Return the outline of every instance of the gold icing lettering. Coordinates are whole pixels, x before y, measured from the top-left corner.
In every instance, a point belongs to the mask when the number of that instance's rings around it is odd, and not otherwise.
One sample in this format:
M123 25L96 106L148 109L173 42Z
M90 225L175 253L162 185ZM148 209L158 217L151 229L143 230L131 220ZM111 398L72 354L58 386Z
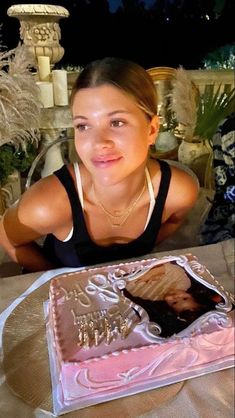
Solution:
M125 339L129 335L130 329L128 325L128 318L121 315L120 311L114 320L112 317L107 316L107 312L106 310L94 312L87 315L76 315L74 311L75 310L71 310L72 316L73 314L74 325L78 326L78 346L86 349L93 345L97 346L103 341L109 345L111 341L115 339L120 335L121 339Z
M82 306L87 307L91 306L91 301L87 294L84 291L79 284L76 284L74 289L70 290L65 289L64 287L61 287L61 290L64 294L65 301L70 301L71 299L79 302Z

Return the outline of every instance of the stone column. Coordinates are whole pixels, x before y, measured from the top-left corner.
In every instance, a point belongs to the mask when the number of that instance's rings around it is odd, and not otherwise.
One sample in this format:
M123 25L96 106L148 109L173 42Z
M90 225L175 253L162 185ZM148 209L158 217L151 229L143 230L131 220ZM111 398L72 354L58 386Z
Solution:
M60 137L63 132L73 127L72 116L70 110L68 106L64 106L62 107L55 107L48 109L42 109L41 118L40 128L42 140L42 147L47 148L51 144L55 143L54 146L49 148L45 156L45 161L43 169L41 173L42 177L49 175L54 171L59 168L63 165L63 159L61 153L60 146L61 144L56 142Z

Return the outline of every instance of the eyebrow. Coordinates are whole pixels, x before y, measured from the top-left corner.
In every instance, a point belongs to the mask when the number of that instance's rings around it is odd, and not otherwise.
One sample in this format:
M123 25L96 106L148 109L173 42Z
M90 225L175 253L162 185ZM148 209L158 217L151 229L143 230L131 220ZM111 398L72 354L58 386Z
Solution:
M109 117L120 113L129 114L130 112L126 110L117 110L110 112L106 115L108 116L109 116ZM88 120L88 118L82 115L75 115L73 118L73 120L80 119L84 120Z
M121 110L116 110L109 113L108 112L108 116L113 116L114 114L121 113L129 114L130 112L126 110L123 110L119 109Z
M75 115L73 118L73 120L80 119L85 120L89 119L87 117L80 115Z

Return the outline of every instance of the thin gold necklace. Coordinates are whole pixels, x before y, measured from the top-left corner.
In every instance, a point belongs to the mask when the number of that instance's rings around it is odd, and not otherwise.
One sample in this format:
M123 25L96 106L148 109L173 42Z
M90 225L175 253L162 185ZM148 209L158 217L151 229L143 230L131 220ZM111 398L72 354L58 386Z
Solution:
M102 210L106 215L109 221L109 222L113 228L120 227L125 223L135 207L141 198L144 193L146 186L146 181L145 179L144 185L140 193L134 201L134 202L129 205L127 209L126 209L119 215L114 215L109 212L103 205L99 199L97 197L94 186L93 185L94 192L97 202ZM111 220L113 219L114 221Z

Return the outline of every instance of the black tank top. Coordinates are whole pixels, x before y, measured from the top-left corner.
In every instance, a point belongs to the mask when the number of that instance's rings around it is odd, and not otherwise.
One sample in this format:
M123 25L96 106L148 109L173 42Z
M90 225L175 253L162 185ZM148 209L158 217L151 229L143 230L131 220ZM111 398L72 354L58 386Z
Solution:
M142 256L152 251L154 247L161 225L162 215L169 187L171 175L171 171L169 166L165 161L159 160L161 171L161 180L158 194L155 200L155 205L147 227L139 237L128 243L120 244L120 243L107 246L101 246L92 241L87 230L83 212L74 182L66 166L64 166L54 173L66 189L70 202L72 210L73 226L73 233L71 238L67 241L60 241L53 234L48 234L44 243L43 250L47 258L53 262L58 267L77 267L86 266L119 260Z

